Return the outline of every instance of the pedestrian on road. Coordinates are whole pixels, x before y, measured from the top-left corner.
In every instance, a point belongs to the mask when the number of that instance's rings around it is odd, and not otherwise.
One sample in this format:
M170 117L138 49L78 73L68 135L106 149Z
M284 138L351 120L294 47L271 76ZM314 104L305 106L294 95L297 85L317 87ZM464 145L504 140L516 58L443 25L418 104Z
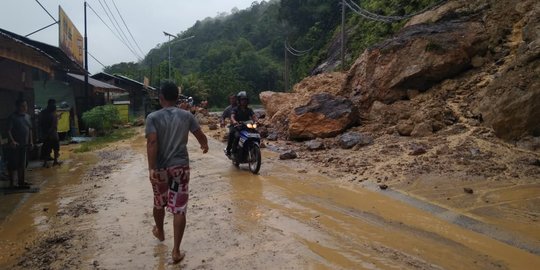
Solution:
M207 153L208 149L207 137L202 131L195 117L190 112L176 107L176 102L178 98L178 88L172 81L163 83L160 92L159 99L162 109L149 114L146 120L146 130L149 176L154 195L154 204L153 213L155 224L152 232L157 239L164 241L164 227L165 206L174 216L173 224L174 232L174 243L172 251L172 259L174 263L180 262L184 257L186 253L179 251L186 223L186 213L189 191L188 187L190 176L189 158L187 148L189 131L193 134L199 143L203 153Z
M31 184L25 181L25 171L27 164L27 150L33 148L32 125L30 116L27 114L28 108L27 102L22 99L18 99L15 104L16 106L16 111L9 116L7 123L7 133L9 142L8 163L8 175L10 183L10 187L13 187L14 177L13 171L17 171L18 183L19 188L28 188Z

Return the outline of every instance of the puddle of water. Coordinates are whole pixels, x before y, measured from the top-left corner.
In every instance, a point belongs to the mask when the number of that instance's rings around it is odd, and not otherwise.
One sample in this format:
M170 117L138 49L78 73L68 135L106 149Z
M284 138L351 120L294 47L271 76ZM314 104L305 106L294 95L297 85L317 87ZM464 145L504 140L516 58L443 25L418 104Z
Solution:
M76 186L89 165L94 163L96 159L92 154L85 154L75 155L63 148L62 155L64 162L61 167L42 168L38 165L33 167L28 173L28 180L41 189L38 193L26 194L1 195L2 205L9 205L11 208L2 209L4 217L0 224L0 265L6 265L17 259L11 254L21 254L26 243L31 241L39 234L51 229L50 221L56 216L63 197L69 196L69 189Z
M250 191L249 184L253 179L238 178L230 181L245 181L246 185L232 184L234 194L240 194L241 201L256 202L258 208L276 209L280 212L265 216L265 222L300 239L315 253L339 267L350 268L351 265L363 265L366 269L372 266L388 268L404 263L428 268L477 269L509 266L513 269L525 269L533 263L540 263L539 257L525 251L444 221L431 214L394 200L386 196L360 188L340 187L321 176L309 175L309 180L302 180L286 166L273 165L265 175L259 177L262 193ZM294 226L285 218L275 218L275 216L284 216L297 221ZM313 227L318 233L308 233ZM244 209L251 207L243 205ZM326 242L321 239L331 239Z

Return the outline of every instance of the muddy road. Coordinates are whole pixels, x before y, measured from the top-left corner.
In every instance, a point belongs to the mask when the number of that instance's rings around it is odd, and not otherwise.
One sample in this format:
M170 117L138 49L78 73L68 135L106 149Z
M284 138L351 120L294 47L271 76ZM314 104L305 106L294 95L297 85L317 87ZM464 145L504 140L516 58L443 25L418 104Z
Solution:
M31 181L41 183L41 192L24 196L17 209L0 224L0 269L536 269L540 264L538 239L523 239L508 231L498 231L472 217L410 199L400 193L338 184L335 180L317 173L317 169L306 163L279 161L276 153L263 150L263 163L260 175L253 175L245 168L238 170L222 155L223 144L210 138L210 153L203 155L192 137L189 144L192 170L186 232L181 247L188 255L178 266L170 263L172 240L172 217L167 213L165 226L166 240L161 244L152 235L152 192L148 181L144 139L141 135L131 140L119 143L95 154L81 155L65 154L67 161L62 167L48 170L38 169L31 172ZM1 198L5 204L18 198L5 196Z

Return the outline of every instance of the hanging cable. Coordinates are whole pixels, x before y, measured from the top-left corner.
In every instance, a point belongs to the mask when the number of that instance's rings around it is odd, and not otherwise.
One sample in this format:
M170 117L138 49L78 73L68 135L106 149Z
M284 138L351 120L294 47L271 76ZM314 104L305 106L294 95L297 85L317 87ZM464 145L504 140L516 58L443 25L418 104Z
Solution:
M111 16L114 21L113 25L116 24L117 28L118 29L120 34L133 50L136 51L133 45L127 36L118 22L118 21L116 18L116 17L107 3L107 2L108 1L104 0L103 1L107 9ZM98 0L100 1L102 0Z
M140 62L142 59L139 55L134 52L111 28L92 7L92 6L87 3L87 5L101 21L111 32L111 33L127 47Z
M87 53L97 62L105 68L107 67L95 57L89 52Z
M40 0L35 0L48 15L52 18L54 22L58 22L57 21L51 14L39 1Z
M390 23L407 19L427 11L438 7L448 0L442 0L431 6L425 8L420 11L410 14L402 16L388 16L376 14L369 11L363 8L352 0L344 0L343 2L347 7L359 15L367 19L383 22Z
M118 28L113 19L107 10L107 9L100 0L98 0L99 3L103 10L103 11L109 19L109 21L113 27L108 27L110 28L112 32L112 28L114 28L116 30L115 35L121 40L124 45L129 48L130 51L136 55L139 60L141 57L133 48L130 43L128 43L122 34L121 30ZM95 11L94 9L94 13L96 13Z
M145 55L141 48L140 47L138 43L133 36L122 15L121 14L114 0L112 2L123 23L128 32L133 40L135 44L139 50L142 54L143 55Z
M302 56L310 52L313 48L313 47L309 49L305 50L298 50L294 48L286 41L284 45L286 50L292 55L297 56Z

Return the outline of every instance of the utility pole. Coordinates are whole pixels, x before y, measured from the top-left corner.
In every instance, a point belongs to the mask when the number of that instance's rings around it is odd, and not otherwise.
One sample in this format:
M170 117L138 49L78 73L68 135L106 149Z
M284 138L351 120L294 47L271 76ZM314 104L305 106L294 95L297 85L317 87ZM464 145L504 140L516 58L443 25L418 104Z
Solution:
M171 37L175 38L179 37L177 36L163 31L164 35L169 37L168 46L168 76L170 81L171 79L171 47L170 49L171 41ZM175 42L187 40L195 37L196 36L192 36L177 40Z
M341 3L342 10L341 19L341 68L343 72L345 69L345 51L344 53L345 47L345 0L342 0Z
M85 92L87 109L90 109L89 102L90 104L89 97L89 93L88 72L88 50L87 29L87 4L86 0L84 2L84 43L85 55L84 59L85 73Z
M287 43L285 40L284 45L284 81L285 91L288 91L289 89L289 77L288 62Z

